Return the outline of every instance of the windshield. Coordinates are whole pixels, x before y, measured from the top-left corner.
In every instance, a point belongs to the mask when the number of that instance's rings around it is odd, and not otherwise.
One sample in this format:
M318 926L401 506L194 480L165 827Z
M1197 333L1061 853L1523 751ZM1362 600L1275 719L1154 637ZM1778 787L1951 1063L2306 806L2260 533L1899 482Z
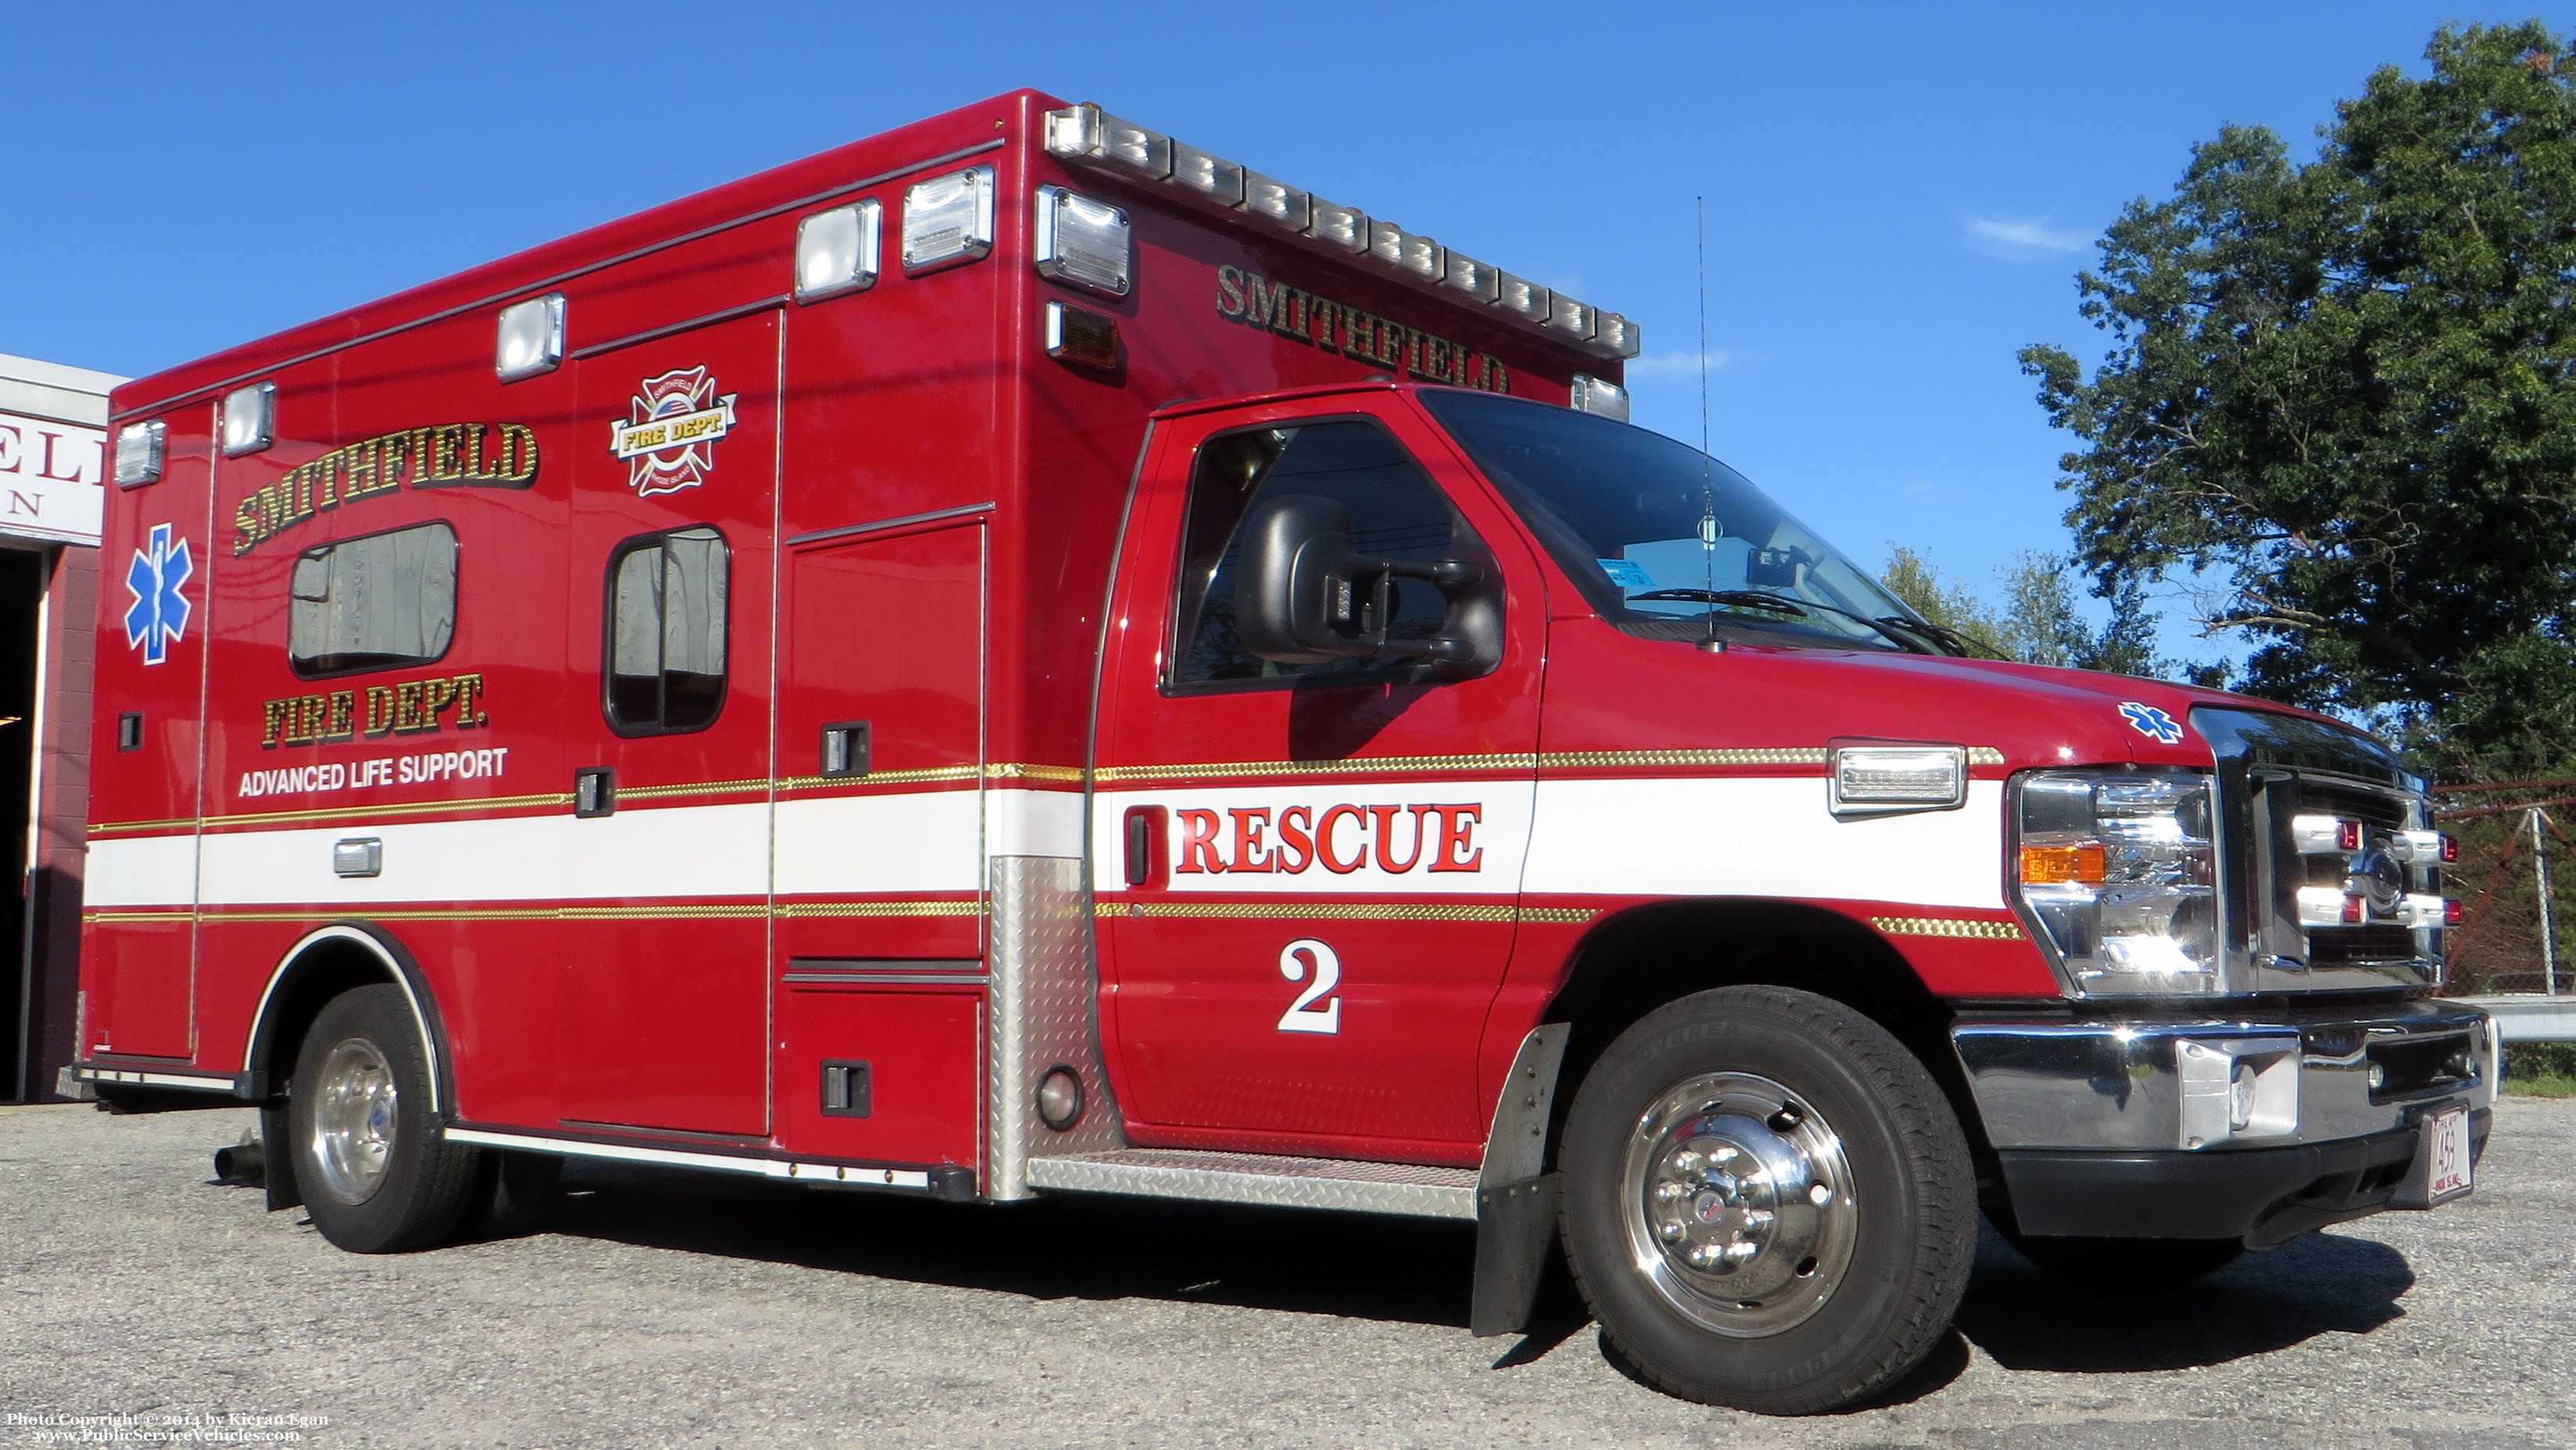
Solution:
M1505 496L1605 620L1630 633L1656 638L1746 637L1764 642L1948 652L1912 611L1723 463L1662 435L1557 406L1466 391L1435 390L1419 396Z

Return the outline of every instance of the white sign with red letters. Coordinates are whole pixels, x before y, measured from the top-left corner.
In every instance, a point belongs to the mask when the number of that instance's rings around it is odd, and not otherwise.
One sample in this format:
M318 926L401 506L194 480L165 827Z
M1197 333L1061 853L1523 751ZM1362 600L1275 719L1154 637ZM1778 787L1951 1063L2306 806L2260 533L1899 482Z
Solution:
M104 495L104 431L97 428L0 412L0 534L93 546L99 544Z

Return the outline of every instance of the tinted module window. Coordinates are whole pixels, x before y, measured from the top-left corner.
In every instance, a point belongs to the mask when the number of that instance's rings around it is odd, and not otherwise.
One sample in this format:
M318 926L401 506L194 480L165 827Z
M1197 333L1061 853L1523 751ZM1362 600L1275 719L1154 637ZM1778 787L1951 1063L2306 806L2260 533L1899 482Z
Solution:
M444 656L452 639L455 619L457 539L448 523L432 522L386 533L339 541L307 550L296 558L290 581L289 662L299 676L312 677L428 663Z
M605 710L612 726L625 734L676 733L706 728L719 714L725 695L728 559L724 538L713 528L699 527L621 543L610 564Z
M1261 659L1243 648L1236 625L1236 591L1244 524L1257 505L1284 494L1331 498L1348 509L1357 553L1423 562L1458 557L1474 538L1433 482L1387 433L1370 422L1335 421L1221 434L1202 446L1192 480L1180 570L1175 685L1302 678L1328 674L1411 675L1418 661L1339 660L1309 665L1284 665ZM1447 600L1433 584L1411 579L1399 581L1389 638L1420 640L1438 636L1447 618Z

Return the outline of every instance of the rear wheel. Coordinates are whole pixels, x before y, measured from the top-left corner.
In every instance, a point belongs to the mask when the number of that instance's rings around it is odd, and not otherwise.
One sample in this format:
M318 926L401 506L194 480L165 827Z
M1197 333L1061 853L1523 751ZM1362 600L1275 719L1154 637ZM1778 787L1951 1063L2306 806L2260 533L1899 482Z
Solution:
M1610 1046L1578 1091L1566 1128L1563 1223L1569 1261L1611 1349L1651 1385L1687 1398L1777 1415L1847 1408L1884 1391L1923 1361L1948 1329L1974 1260L1976 1213L1973 1173L1964 1138L1938 1087L1911 1053L1875 1023L1830 999L1778 987L1735 987L1697 994L1650 1013Z
M475 1180L476 1152L442 1140L431 1111L427 1056L404 993L393 985L375 985L345 992L325 1006L302 1044L289 1094L289 1139L307 1211L323 1236L341 1249L364 1253L396 1252L428 1246L448 1236L465 1213Z

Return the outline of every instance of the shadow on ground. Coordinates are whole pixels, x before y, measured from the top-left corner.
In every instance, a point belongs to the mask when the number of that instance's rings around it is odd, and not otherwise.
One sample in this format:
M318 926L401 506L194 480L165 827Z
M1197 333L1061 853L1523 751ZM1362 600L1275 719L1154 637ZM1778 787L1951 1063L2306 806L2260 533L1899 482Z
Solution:
M1160 1299L1459 1327L1467 1324L1474 1245L1473 1226L1460 1222L1136 1199L1064 1196L1004 1205L948 1205L884 1194L734 1180L675 1170L575 1162L566 1169L566 1197L546 1231L651 1247L755 1259L902 1281L991 1290L1043 1299Z
M2083 1373L2125 1373L2209 1366L2287 1348L2326 1333L2366 1334L2403 1316L2396 1301L2412 1287L2415 1278L2400 1252L2367 1238L2310 1233L2280 1248L2248 1255L2207 1277L2160 1290L2118 1292L2088 1289L2029 1264L1988 1227L1983 1233L1977 1270L1956 1322L1962 1335L2008 1369Z
M1475 1246L1466 1223L1134 1199L1063 1197L1009 1205L957 1206L844 1190L824 1190L625 1165L573 1164L549 1231L629 1244L1048 1299L1158 1299L1465 1328ZM2368 1333L2398 1318L2414 1276L2397 1251L2367 1238L2312 1234L2270 1253L2251 1254L2206 1279L2148 1293L2092 1290L2038 1270L1987 1228L1955 1336L1881 1403L1912 1401L1939 1390L1966 1370L1971 1342L2007 1369L2116 1374L2207 1366L2280 1350L2325 1333ZM1533 1363L1588 1328L1590 1318L1559 1267L1525 1337L1496 1341L1498 1370Z

